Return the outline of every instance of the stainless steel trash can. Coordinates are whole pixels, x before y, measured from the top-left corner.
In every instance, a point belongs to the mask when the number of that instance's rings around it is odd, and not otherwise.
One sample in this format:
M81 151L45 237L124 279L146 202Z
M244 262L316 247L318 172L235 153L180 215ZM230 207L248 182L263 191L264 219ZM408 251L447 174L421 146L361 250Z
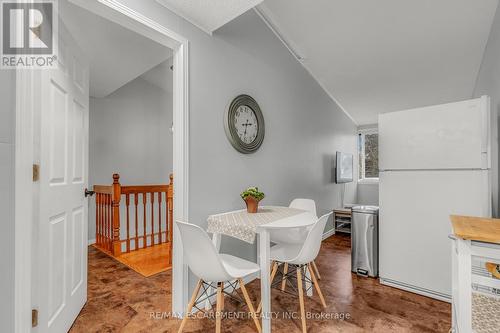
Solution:
M379 207L375 206L354 206L352 209L351 236L351 271L360 275L374 277L378 276L378 215Z

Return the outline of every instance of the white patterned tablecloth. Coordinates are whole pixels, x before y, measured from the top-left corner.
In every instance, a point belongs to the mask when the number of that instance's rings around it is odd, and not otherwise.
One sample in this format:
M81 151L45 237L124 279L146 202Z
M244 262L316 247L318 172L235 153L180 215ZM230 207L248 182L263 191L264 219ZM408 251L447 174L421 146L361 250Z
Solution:
M258 226L274 222L301 214L307 214L307 211L294 208L275 206L264 206L259 208L258 213L249 213L245 210L242 210L219 214L208 216L208 233L217 233L233 237L249 243L254 243L257 229Z

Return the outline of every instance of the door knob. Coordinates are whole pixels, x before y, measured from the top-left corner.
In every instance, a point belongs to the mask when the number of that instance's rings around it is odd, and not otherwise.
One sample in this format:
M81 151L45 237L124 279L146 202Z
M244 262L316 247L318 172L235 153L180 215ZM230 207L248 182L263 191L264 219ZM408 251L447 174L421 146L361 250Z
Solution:
M84 191L85 197L92 196L93 196L95 192L91 190L88 190L86 187L85 189L85 193Z

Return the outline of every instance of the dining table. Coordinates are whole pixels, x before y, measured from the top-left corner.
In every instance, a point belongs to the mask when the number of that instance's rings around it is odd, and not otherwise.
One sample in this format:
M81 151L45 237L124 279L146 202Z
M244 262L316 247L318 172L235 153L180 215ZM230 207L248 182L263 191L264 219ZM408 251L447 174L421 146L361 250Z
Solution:
M294 208L278 206L261 206L256 213L248 213L246 209L227 212L218 214L210 215L207 220L208 224L208 232L213 234L212 240L215 247L219 252L220 248L221 236L224 235L232 237L251 244L257 242L257 260L260 267L261 298L262 304L262 313L260 314L262 323L262 332L266 333L271 332L271 320L273 316L271 309L270 253L271 243L271 235L275 232L289 232L299 231L309 227L317 221L317 217L312 213L308 211ZM306 285L306 290L313 290Z

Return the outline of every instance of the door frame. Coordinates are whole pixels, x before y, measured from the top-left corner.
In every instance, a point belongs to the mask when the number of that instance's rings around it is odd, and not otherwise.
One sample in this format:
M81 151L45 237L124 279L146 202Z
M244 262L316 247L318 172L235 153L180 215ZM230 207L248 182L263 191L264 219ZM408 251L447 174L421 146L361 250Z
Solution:
M173 79L173 120L174 124L173 143L173 172L175 176L174 215L174 220L188 221L189 187L189 73L188 40L157 22L126 6L115 0L68 0L72 3L172 49L174 70ZM15 163L15 277L15 305L15 332L31 332L32 292L31 282L32 252L33 197L31 195L33 188L34 139L32 95L36 93L33 71L16 70ZM188 269L184 262L183 250L178 230L174 226L173 236L172 315L180 316L187 304L188 292Z

